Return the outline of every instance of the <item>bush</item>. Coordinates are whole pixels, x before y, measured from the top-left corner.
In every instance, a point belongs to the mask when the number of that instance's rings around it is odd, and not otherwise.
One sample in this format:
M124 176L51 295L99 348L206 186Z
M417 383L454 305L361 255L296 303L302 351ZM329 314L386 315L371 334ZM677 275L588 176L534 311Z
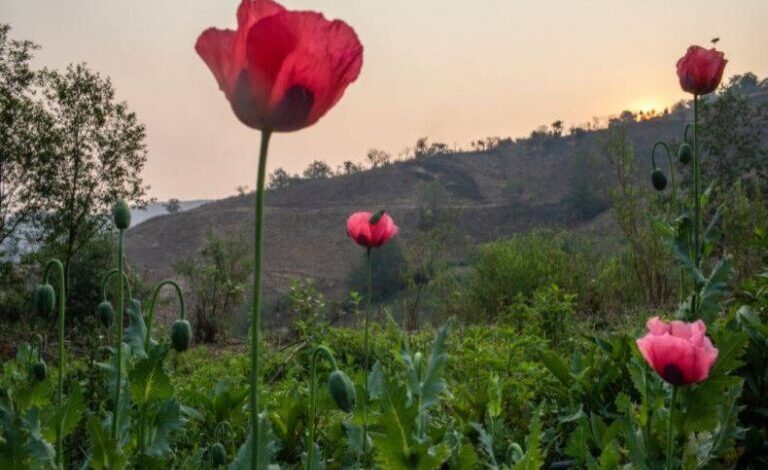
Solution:
M230 322L232 314L245 303L245 286L251 272L249 252L249 247L241 237L222 238L210 231L206 237L206 244L195 257L182 261L175 266L175 271L187 280L191 292L195 334L197 339L204 342L213 342L222 336Z
M492 322L509 306L518 301L520 296L525 300L530 300L537 289L547 287L553 284L561 286L568 292L580 292L586 284L589 272L585 258L586 248L576 240L570 239L564 235L546 231L537 231L523 235L519 235L504 241L491 243L481 247L477 258L472 265L472 271L467 281L465 301L469 304L465 306L470 319L485 319Z

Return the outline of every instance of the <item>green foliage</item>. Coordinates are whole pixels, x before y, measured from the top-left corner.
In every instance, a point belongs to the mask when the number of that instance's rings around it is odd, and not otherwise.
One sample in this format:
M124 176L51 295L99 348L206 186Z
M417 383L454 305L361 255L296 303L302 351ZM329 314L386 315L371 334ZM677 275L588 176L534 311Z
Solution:
M495 320L511 305L518 301L520 294L525 299L539 288L546 287L554 284L569 289L577 290L579 286L584 285L588 274L587 266L581 257L585 252L577 251L577 247L563 235L550 232L533 232L526 235L516 236L505 241L492 243L481 247L478 257L472 265L473 269L467 284L467 308L472 319L480 319Z
M202 342L208 343L213 342L224 335L228 326L232 323L232 316L244 305L246 283L251 273L249 247L241 236L220 236L211 231L206 234L206 243L195 257L176 263L175 272L187 280L193 305L192 312L196 338Z

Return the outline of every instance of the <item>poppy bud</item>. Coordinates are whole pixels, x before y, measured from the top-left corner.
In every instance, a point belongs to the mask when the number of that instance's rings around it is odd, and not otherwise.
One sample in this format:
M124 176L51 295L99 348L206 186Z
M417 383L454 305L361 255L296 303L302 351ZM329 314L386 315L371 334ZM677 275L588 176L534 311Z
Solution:
M385 213L385 209L384 211L383 209L378 211L373 215L371 217L368 222L372 225L376 225L378 223Z
M113 216L114 222L116 226L119 230L125 230L130 227L131 219L131 214L130 209L127 203L123 200L119 200L113 207Z
M356 393L354 385L349 377L342 371L337 369L330 374L328 383L331 396L339 408L343 411L349 413L353 411L356 403Z
M40 382L44 381L47 376L47 367L44 361L40 360L32 366L32 371L35 381Z
M226 450L224 446L221 442L216 442L211 446L210 450L210 454L211 462L214 468L224 465L226 462Z
M652 171L652 181L654 188L658 191L663 191L666 187L667 183L667 179L663 172L657 168Z
M97 306L97 317L99 321L105 328L109 328L113 324L114 318L114 309L112 305L109 301L105 300Z
M46 283L37 286L35 293L35 305L38 315L45 317L51 314L55 307L55 298L56 298L54 289L51 285Z
M693 152L691 146L687 143L683 143L678 150L678 159L681 164L686 165L692 161Z
M176 320L172 326L171 333L171 342L174 349L178 352L184 352L189 348L192 338L192 332L190 323L186 320L180 319L181 320Z
M413 360L414 367L419 374L420 376L421 372L422 354L422 353L417 351L414 355Z

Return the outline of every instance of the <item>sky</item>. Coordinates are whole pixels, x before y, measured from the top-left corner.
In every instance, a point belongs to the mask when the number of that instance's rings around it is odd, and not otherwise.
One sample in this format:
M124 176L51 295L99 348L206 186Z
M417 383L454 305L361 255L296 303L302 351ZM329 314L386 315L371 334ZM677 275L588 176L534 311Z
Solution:
M679 89L674 65L690 44L708 45L711 38L718 37L728 60L726 75L752 71L762 78L768 77L768 27L768 0L542 0L283 0L288 9L321 11L329 18L341 18L355 29L365 48L363 71L338 105L316 125L298 132L273 136L268 169L282 167L297 173L317 158L335 166L346 160L362 161L369 148L381 148L396 156L422 136L460 147L482 136L524 136L540 125L563 119L568 126L630 110L661 109L687 96ZM0 0L0 22L11 23L14 38L32 40L40 45L34 64L57 68L82 61L113 80L119 100L125 100L147 128L148 161L143 174L152 197L189 199L225 197L236 193L236 186L255 186L259 133L239 123L206 66L193 51L196 37L209 26L235 28L236 0L72 0L60 1Z

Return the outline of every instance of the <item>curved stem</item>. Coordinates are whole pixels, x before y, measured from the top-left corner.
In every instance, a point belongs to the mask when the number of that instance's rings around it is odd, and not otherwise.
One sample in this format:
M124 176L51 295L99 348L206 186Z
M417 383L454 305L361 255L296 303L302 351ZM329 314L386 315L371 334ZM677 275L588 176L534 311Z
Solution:
M308 423L307 453L306 470L312 469L312 463L314 456L315 425L317 409L317 363L321 355L326 356L335 371L339 368L331 351L326 346L318 346L313 350L311 358L311 370L309 410Z
M216 425L213 436L214 440L215 441L219 441L219 434L221 429L225 429L226 428L228 438L232 432L232 428L228 421L222 421Z
M684 134L683 138L686 143L688 142L688 133L691 127L691 125L689 122L684 129Z
M59 369L57 389L57 403L60 409L63 407L63 389L64 377L66 366L64 359L64 344L65 322L66 309L65 288L65 272L63 264L57 259L51 259L46 265L43 278L44 282L48 283L51 269L55 267L59 277L57 298L58 302L59 318L59 346L58 351ZM57 459L59 467L64 469L63 441L63 416L57 424L56 438L57 450Z
M369 394L368 387L369 361L369 318L371 314L372 298L372 280L371 257L371 248L369 247L366 253L366 270L368 294L366 314L364 320L364 385L363 383L364 394L362 402L363 408L362 450L362 458L364 462L367 450L367 402Z
M107 295L106 290L108 283L111 279L115 275L119 272L118 268L113 268L105 274L102 280L102 288L101 286L103 300L107 300ZM125 287L128 293L128 297L129 299L133 298L131 289L127 274L123 271L123 278L125 283Z
M652 149L652 164L654 168L658 168L656 164L655 158L656 150L658 146L662 146L665 151L669 165L671 184L672 199L675 207L679 211L677 196L676 191L676 184L674 163L673 158L668 145L662 141L657 141L654 145Z
M251 466L252 470L257 470L259 442L259 375L260 371L259 362L259 349L261 341L260 325L261 321L261 284L262 262L263 236L264 188L269 139L270 141L271 131L262 129L256 189L254 240L254 265L253 296L251 326L251 379L250 402L252 450Z
M183 294L181 288L175 281L166 279L155 285L150 301L147 314L146 334L145 343L145 347L148 353L150 348L151 334L155 305L156 307L156 301L160 291L164 286L169 285L173 287L176 293L177 298L179 302L179 311L181 320L185 320L185 307Z
M693 230L694 260L696 268L701 268L701 249L700 242L701 220L700 194L701 190L700 160L698 144L698 118L699 96L694 94L694 112L693 135L693 158L694 196L694 226ZM695 319L698 315L699 306L698 291L700 286L694 281L694 292L691 304L691 314Z
M44 348L45 341L42 335L38 333L36 333L33 338L36 340L38 346L37 351L37 358L38 362L42 361L42 352Z
M677 393L677 387L672 384L672 389L669 407L669 411L667 425L667 432L666 455L666 469L671 470L672 468L673 439L673 417L674 409Z
M115 344L116 348L116 360L115 365L116 371L115 394L115 398L112 428L112 437L117 440L118 434L118 426L120 405L120 401L122 378L122 339L123 335L125 307L124 303L124 279L122 275L118 277L118 291L117 295L118 309L118 320L116 323L116 340ZM117 272L124 273L124 230L119 230L118 239L118 263Z

